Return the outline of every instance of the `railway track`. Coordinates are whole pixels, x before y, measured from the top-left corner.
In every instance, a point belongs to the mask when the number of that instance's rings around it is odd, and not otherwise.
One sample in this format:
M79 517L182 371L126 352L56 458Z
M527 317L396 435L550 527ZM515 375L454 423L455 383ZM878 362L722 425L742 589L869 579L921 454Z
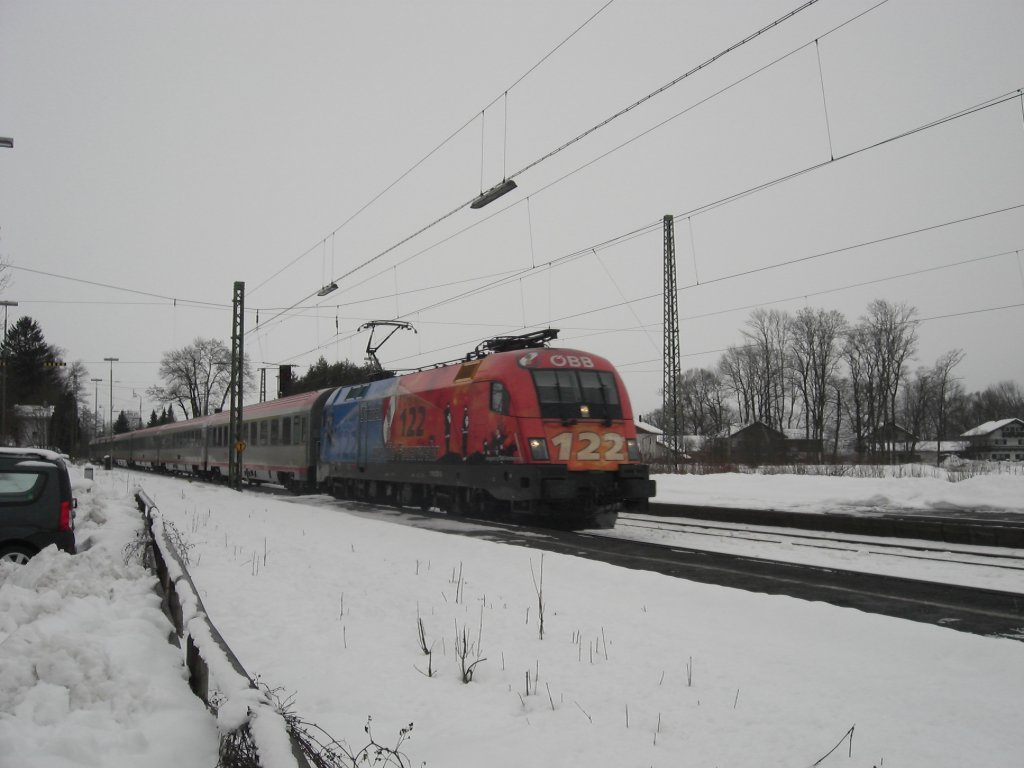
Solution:
M1024 593L799 563L633 540L600 532L557 532L509 527L483 533L478 530L470 535L597 560L629 568L654 571L678 578L768 594L822 602L872 613L938 625L978 634L1024 640Z
M941 517L913 510L889 510L883 513L861 512L854 514L808 513L769 509L750 509L662 503L651 503L647 511L649 515L661 518L679 518L820 531L881 537L909 538L959 544L1006 547L1024 549L1024 524L1019 515L986 513L980 514L962 511L953 512Z
M920 563L921 559L938 560L938 565L991 569L1010 574L1024 585L1023 553L965 547L947 547L918 542L885 541L875 537L838 536L827 532L755 530L735 524L726 525L702 521L670 519L660 515L622 515L616 531L562 531L473 518L454 518L439 511L415 511L319 497L316 506L341 506L355 514L444 532L591 559L627 568L653 571L677 578L767 594L814 601L991 636L1006 637L1024 641L1024 587L1019 591L845 568L770 557L764 547L783 546L792 550L861 553L868 551L891 560ZM677 535L685 530L704 543L657 542L629 532L644 526ZM715 551L707 539L729 536L761 549L758 555ZM309 500L292 497L299 504Z
M969 586L962 579L974 579L973 584L979 586L1006 581L1017 584L1024 593L1024 550L968 545L953 545L926 541L839 534L817 531L794 531L776 527L679 519L637 514L627 514L620 517L613 535L661 543L672 542L693 548L740 554L748 553L756 547L759 557L812 564L829 564L826 558L815 558L815 553L849 553L845 563L837 567L851 567L856 559L867 561L864 567L871 569L874 563L908 561L914 566L924 563L946 566L947 578L938 573L938 579Z

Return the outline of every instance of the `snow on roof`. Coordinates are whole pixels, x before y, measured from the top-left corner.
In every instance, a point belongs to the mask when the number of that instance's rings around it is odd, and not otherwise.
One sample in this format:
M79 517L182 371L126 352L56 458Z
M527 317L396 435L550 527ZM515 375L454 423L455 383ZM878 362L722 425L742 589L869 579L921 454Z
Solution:
M974 437L987 435L1003 427L1015 422L1019 423L1024 427L1024 422L1016 418L1010 418L1001 420L987 422L976 427L961 434L961 437Z
M657 435L662 435L665 433L661 429L644 421L639 418L634 418L635 426L639 429L646 433Z
M48 449L38 448L10 447L0 447L0 455L25 456L34 457L54 461L63 457L60 453Z

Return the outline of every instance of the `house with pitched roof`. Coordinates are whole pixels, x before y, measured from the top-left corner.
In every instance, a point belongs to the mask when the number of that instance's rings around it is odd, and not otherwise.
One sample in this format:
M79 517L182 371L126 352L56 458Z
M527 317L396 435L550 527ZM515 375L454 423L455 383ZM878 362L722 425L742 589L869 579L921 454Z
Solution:
M969 459L990 460L1024 461L1024 420L1017 418L1010 418L1001 420L986 422L960 435L970 443L966 454Z

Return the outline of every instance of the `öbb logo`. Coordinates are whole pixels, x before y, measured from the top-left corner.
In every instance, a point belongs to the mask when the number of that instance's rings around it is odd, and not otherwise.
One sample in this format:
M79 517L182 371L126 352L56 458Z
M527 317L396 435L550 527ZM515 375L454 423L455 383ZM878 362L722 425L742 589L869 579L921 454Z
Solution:
M595 368L594 363L590 357L573 355L554 354L550 356L549 363L554 367L585 368Z

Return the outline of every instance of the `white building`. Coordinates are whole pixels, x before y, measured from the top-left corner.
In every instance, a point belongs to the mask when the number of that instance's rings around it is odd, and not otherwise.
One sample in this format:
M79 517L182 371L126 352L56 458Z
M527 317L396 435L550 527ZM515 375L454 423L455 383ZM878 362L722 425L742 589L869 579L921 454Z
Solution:
M984 423L960 435L969 441L968 457L973 459L998 461L1003 460L1024 461L1024 422L1017 417Z

